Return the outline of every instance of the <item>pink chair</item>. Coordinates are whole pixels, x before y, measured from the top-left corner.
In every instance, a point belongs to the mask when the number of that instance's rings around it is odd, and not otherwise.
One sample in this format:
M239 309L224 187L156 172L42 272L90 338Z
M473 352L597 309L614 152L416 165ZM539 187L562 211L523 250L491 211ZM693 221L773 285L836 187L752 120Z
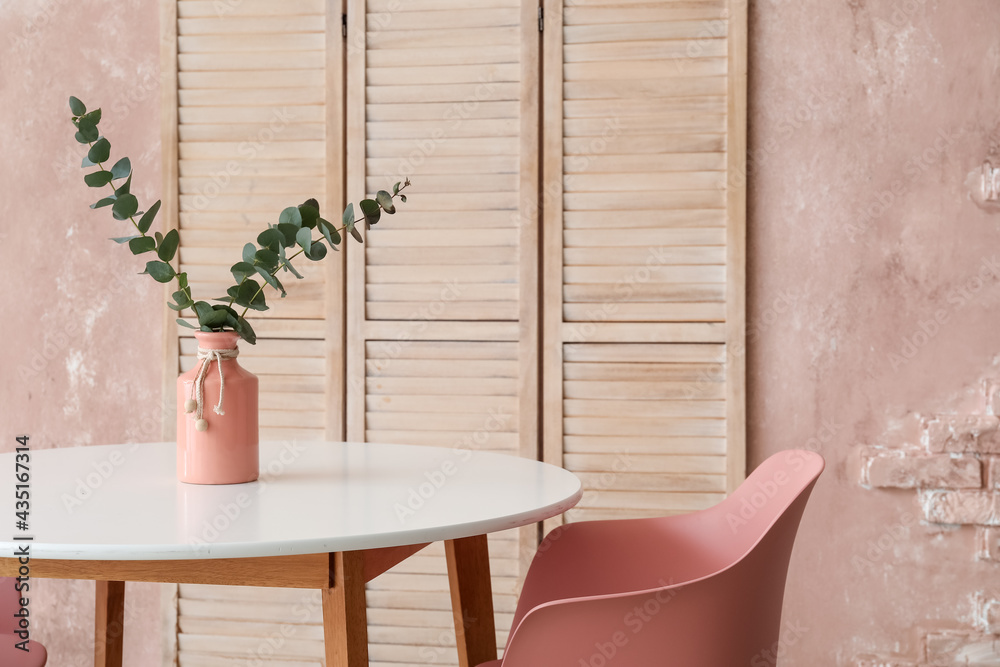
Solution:
M555 529L543 540L527 574L503 660L484 663L483 667L729 667L740 665L774 665L787 569L797 528L813 485L825 466L817 453L793 450L771 456L728 498L708 510L663 518L572 523Z
M0 666L7 667L44 667L47 661L47 653L44 646L32 640L28 642L27 653L15 647L15 643L23 641L14 634L18 629L17 619L13 615L20 609L19 594L14 587L15 580L11 578L0 578ZM29 614L31 609L29 604Z

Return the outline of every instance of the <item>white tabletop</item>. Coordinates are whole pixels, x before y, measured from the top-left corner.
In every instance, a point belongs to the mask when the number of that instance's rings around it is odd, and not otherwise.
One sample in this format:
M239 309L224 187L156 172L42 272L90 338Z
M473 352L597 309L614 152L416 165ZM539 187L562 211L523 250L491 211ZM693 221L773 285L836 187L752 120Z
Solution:
M10 537L32 535L31 554L34 558L81 560L162 560L275 556L355 550L423 543L495 532L528 524L565 512L579 501L582 489L578 478L563 469L526 459L478 451L403 445L287 441L261 443L261 480L248 484L217 486L190 485L176 481L175 443L110 445L31 452L31 505L28 531L14 528L14 454L0 455L0 502L7 502L7 530L0 529L0 555L12 556L16 543Z

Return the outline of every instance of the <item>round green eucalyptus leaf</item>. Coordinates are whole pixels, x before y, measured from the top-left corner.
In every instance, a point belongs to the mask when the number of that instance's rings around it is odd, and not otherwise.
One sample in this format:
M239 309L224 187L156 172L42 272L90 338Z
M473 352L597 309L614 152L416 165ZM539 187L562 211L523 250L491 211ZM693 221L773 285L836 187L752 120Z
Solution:
M243 317L239 317L235 329L242 339L252 345L256 343L256 334L251 326Z
M155 281L162 283L166 283L173 279L175 272L172 266L165 262L156 260L147 262L145 272L152 276Z
M74 96L69 96L69 105L72 112L74 116L83 116L86 112L86 107L84 103L80 100Z
M138 208L138 202L135 196L130 194L125 194L117 198L112 208L113 216L119 220L124 220L135 214ZM108 173L109 177L111 173L103 172Z
M392 197L387 191L382 190L377 193L376 200L379 206L388 214L394 214L395 210Z
M82 118L78 126L77 139L81 143L90 143L98 140L100 136L99 132L95 124L91 122L85 122Z
M97 171L85 175L84 179L86 184L91 187L102 187L111 182L111 173L107 171Z
M166 262L171 261L174 257L179 244L179 235L177 229L170 229L167 233L157 247L157 253L159 258Z
M365 199L360 202L360 207L364 216L366 225L370 225L375 224L379 221L381 213L381 209L377 201L369 199Z
M308 256L312 242L312 230L306 227L302 227L296 234L296 241L303 249L306 255Z
M198 301L193 304L193 308L198 318L200 323L204 324L204 320L213 310L211 304L204 301Z
M320 239L311 245L310 249L304 252L307 258L313 261L321 261L327 254L327 248Z
M131 165L128 157L123 157L115 163L111 170L113 179L119 179L127 177L131 174Z
M276 252L281 245L285 243L285 236L282 232L275 228L269 228L258 234L257 241L260 246L264 247Z
M243 247L242 254L242 259L247 262L252 264L254 261L257 248L253 243L248 243Z
M336 250L336 246L341 242L341 237L337 229L330 223L324 219L320 218L318 221L318 225L323 235L334 250Z
M109 159L111 146L109 141L102 136L90 149L87 156L90 161L96 164L105 162Z
M342 225L349 226L353 225L355 215L354 211L354 207L353 203L349 203L345 209L342 218Z
M172 293L172 298L181 308L193 306L193 302L188 294L186 290L181 289Z
M279 223L289 223L298 227L302 227L302 216L298 208L293 206L284 209L279 216Z
M318 206L315 207L307 204L303 204L298 207L302 221L302 226L312 229L316 228L316 223L319 217L319 211Z
M299 227L291 223L279 223L277 226L277 230L283 235L284 239L282 245L286 247L294 246L296 242L296 235L299 229Z
M139 236L132 239L128 242L129 248L134 255L138 255L150 251L155 250L155 242L153 238L143 236Z
M228 316L228 313L224 310L216 310L214 309L203 318L199 318L200 323L211 328L217 328L226 324Z
M279 261L279 257L277 253L267 248L263 248L256 251L255 258L260 265L270 270L276 269Z
M246 278L237 288L235 302L240 305L246 307L251 307L251 300L257 292L261 289L261 285L255 280L251 278Z
M230 270L236 282L238 283L244 280L249 275L255 274L255 267L252 263L241 261L233 265Z

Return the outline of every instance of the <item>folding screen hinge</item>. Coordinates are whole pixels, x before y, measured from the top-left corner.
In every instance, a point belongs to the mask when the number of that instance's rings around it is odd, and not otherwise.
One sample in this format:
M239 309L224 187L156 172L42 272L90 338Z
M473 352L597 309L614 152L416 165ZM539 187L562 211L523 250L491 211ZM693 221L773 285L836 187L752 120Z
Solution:
M342 35L345 39L347 36L347 14L345 13L343 14L342 15Z
M541 6L538 9L538 28L540 32L544 32L544 10Z

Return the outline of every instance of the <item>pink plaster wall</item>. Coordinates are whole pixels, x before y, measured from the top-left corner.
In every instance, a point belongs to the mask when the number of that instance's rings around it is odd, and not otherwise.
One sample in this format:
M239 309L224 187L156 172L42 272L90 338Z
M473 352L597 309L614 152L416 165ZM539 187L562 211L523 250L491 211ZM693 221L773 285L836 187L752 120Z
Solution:
M15 434L28 433L34 448L71 447L102 443L158 439L159 401L161 381L161 289L147 277L136 276L138 261L106 239L128 233L106 210L91 211L86 207L99 197L82 183L81 150L74 140L66 98L74 93L92 107L103 106L106 120L101 125L113 143L113 156L130 155L135 173L133 190L146 205L160 192L158 18L156 1L126 0L115 2L52 0L0 1L0 122L4 135L0 174L0 258L5 284L0 293L0 362L0 451L12 451ZM31 591L35 636L47 645L52 667L93 664L93 582L37 581ZM160 666L159 585L128 585L125 664L136 667Z
M852 468L857 445L875 445L898 436L916 415L950 410L988 374L1000 349L1000 287L996 274L977 284L975 277L985 263L1000 258L1000 215L984 212L969 200L965 177L987 157L1000 158L1000 4L990 0L758 0L750 6L750 145L753 157L749 181L749 434L751 466L779 449L801 446L819 450L829 465L815 492L796 547L786 600L783 666L854 665L859 655L900 656L900 664L922 663L921 637L926 630L970 628L974 593L998 586L998 564L973 560L974 528L937 528L915 522L920 513L914 491L862 489ZM871 567L858 564L871 551Z
M1000 163L1000 6L992 0L758 0L750 6L749 345L750 465L779 449L805 445L823 452L830 464L806 516L790 574L781 665L851 665L862 654L918 656L922 629L968 626L972 596L997 577L996 564L973 561L972 528L944 530L919 524L891 531L919 512L913 492L862 489L850 467L857 445L879 443L915 413L937 413L987 373L1000 348L996 326L1000 288L993 279L976 292L957 292L1000 247L1000 216L984 212L967 199L966 176L989 155ZM159 192L158 56L156 3L137 0L116 3L29 0L0 2L0 119L6 132L0 171L0 251L9 289L0 291L1 451L10 451L14 433L28 432L39 449L158 437L157 432L129 432L138 410L148 425L159 419L160 290L150 280L131 276L133 261L104 238L124 233L109 215L86 210L94 195L83 186L65 104L70 93L110 112L107 130L117 151L128 151L137 173L134 188L147 203ZM92 583L40 582L35 593L37 637L47 644L55 666L87 664L92 648ZM157 587L130 587L126 665L159 666ZM886 531L900 536L866 568L854 565ZM920 326L943 309L947 319L933 336L919 337ZM34 360L40 370L20 378L17 371Z

